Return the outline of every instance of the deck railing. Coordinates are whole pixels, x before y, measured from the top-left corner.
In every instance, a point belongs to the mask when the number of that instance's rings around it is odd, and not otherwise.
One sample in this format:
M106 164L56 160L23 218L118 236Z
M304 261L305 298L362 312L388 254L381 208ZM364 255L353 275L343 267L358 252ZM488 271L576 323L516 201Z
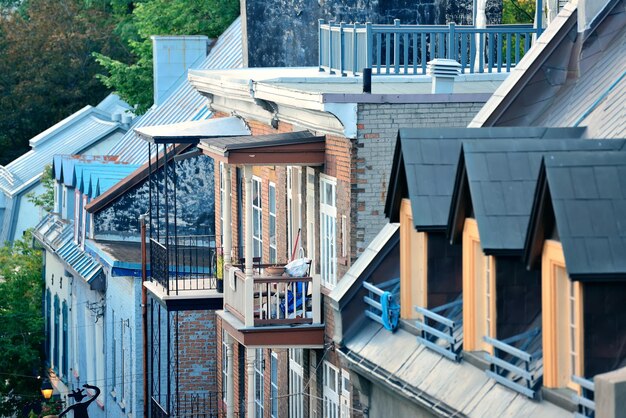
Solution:
M150 275L151 279L161 285L167 294L179 295L187 291L193 291L212 290L217 288L217 259L221 250L216 245L216 235L187 235L185 236L177 236L175 240L171 238L169 244L162 243L155 239L150 238L150 264L151 268Z
M368 291L368 295L363 298L366 305L365 315L369 318L379 323L392 332L396 330L399 322L400 306L398 299L400 290L399 277L385 282L374 284L363 281L363 287Z
M415 309L423 318L414 323L421 333L417 338L419 342L436 352L454 361L460 361L463 339L462 306L462 299L454 301L429 310L422 307L416 306Z
M502 25L490 25L485 28L452 24L446 25L403 25L396 19L393 25L384 25L368 23L356 23L350 24L319 21L319 66L320 70L343 75L361 73L364 68L372 68L372 75L413 75L426 74L427 62L437 58L453 59L461 64L461 73L510 72L530 48L534 40L542 31L528 24Z
M581 393L574 396L574 402L578 405L578 409L575 414L575 418L595 418L595 403L594 399L595 385L593 380L574 375L571 380L576 384L580 385L581 389Z
M245 274L241 266L226 266L225 270L224 293L224 301L225 309L232 313L247 326L286 326L321 323L321 300L319 279L311 277L274 276L265 274L264 269L271 265L261 264L255 266L255 272L251 281L247 281Z
M488 354L486 358L491 364L490 370L486 372L488 376L500 383L530 398L535 399L537 395L536 388L541 380L543 373L542 351L539 349L532 353L528 351L535 345L537 341L541 341L541 328L534 328L525 332L503 340L499 340L485 336L484 340L493 347L493 355Z
M151 398L151 416L155 417L182 418L226 418L226 409L222 401L224 394L220 392L198 392L196 393L180 393L171 395L169 404L164 396ZM245 416L235 412L234 416ZM166 411L168 403L170 411Z

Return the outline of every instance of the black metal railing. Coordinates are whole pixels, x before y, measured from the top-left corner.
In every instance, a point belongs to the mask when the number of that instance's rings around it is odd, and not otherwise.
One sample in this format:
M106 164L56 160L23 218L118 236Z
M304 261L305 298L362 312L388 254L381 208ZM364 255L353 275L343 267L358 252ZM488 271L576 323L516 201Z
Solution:
M415 324L422 334L417 336L418 341L432 350L454 361L460 361L463 339L463 332L462 297L456 300L432 309L428 309L417 306L415 308L416 312L422 315L422 319L417 320Z
M575 418L595 418L595 401L594 399L595 385L592 379L586 379L586 378L574 375L571 380L575 383L579 385L581 390L579 394L574 395L574 400L578 407L578 408L575 414Z
M507 387L534 399L537 395L536 387L540 384L543 374L543 362L541 346L541 329L537 327L525 332L503 340L499 340L485 336L484 340L493 347L493 355L486 355L487 359L491 364L491 369L486 372L488 376Z
M216 235L187 235L169 239L169 243L161 242L155 239L150 238L150 263L151 269L150 274L151 280L161 285L165 290L167 294L179 294L187 291L210 290L217 289L218 265L218 259L221 255L221 247L217 247Z
M197 393L179 393L171 396L170 407L170 412L167 411L165 405L167 404L163 398L161 403L157 398L151 397L151 416L154 418L226 418L226 404L222 401L223 397L223 393L219 392L199 392ZM234 417L245 416L245 414L235 410Z

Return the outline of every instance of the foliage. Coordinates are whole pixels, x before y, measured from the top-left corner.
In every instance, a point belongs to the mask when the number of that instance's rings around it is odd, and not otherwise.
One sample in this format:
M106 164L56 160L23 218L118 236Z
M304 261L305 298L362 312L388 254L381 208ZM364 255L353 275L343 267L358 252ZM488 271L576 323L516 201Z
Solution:
M115 23L110 8L104 0L28 0L16 8L3 9L6 16L0 19L0 97L0 164L5 164L28 150L28 139L41 132L89 103L94 104L106 96L108 90L94 76L100 68L90 55L95 51L120 58L126 55L119 38L114 33ZM1 0L6 4L10 0Z
M127 0L116 0L113 8L121 15L117 30L126 42L134 58L131 63L111 58L104 53L95 53L96 60L105 68L107 74L98 75L105 87L113 89L127 102L134 105L138 114L144 113L152 104L153 98L152 50L151 35L189 35L202 34L216 38L239 14L239 0L146 0L132 3ZM132 9L132 15L123 15Z
M44 187L44 191L41 195L37 195L33 192L28 193L26 196L29 201L42 209L47 212L52 210L54 206L54 179L51 165L47 165L44 169L41 179L41 183Z
M503 4L502 23L504 24L527 23L533 23L535 14L536 0L504 0Z
M44 340L42 310L42 272L41 251L32 248L32 236L28 231L21 240L15 241L13 245L0 248L0 321L0 368L2 375L0 382L0 416L8 416L32 402L41 399L40 389L41 381L32 377L42 374L42 358L41 345Z

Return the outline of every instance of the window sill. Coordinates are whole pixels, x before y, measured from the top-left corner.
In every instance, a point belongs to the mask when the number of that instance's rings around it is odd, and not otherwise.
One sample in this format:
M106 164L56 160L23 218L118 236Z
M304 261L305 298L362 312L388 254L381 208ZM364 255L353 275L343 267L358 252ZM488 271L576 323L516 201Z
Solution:
M111 396L114 401L117 399L117 395L115 391L116 390L112 390L110 393Z

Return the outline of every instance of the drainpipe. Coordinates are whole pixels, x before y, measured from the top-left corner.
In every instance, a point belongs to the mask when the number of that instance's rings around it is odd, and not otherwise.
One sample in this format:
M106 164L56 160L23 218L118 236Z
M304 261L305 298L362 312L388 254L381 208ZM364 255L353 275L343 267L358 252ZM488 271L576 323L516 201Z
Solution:
M142 283L141 287L142 291L141 297L142 319L143 358L143 405L144 417L148 417L148 389L147 368L148 360L147 362L148 353L147 344L148 340L147 329L147 291L144 282L147 281L147 260L146 237L146 214L139 215L141 243L141 255L142 269L141 271Z

